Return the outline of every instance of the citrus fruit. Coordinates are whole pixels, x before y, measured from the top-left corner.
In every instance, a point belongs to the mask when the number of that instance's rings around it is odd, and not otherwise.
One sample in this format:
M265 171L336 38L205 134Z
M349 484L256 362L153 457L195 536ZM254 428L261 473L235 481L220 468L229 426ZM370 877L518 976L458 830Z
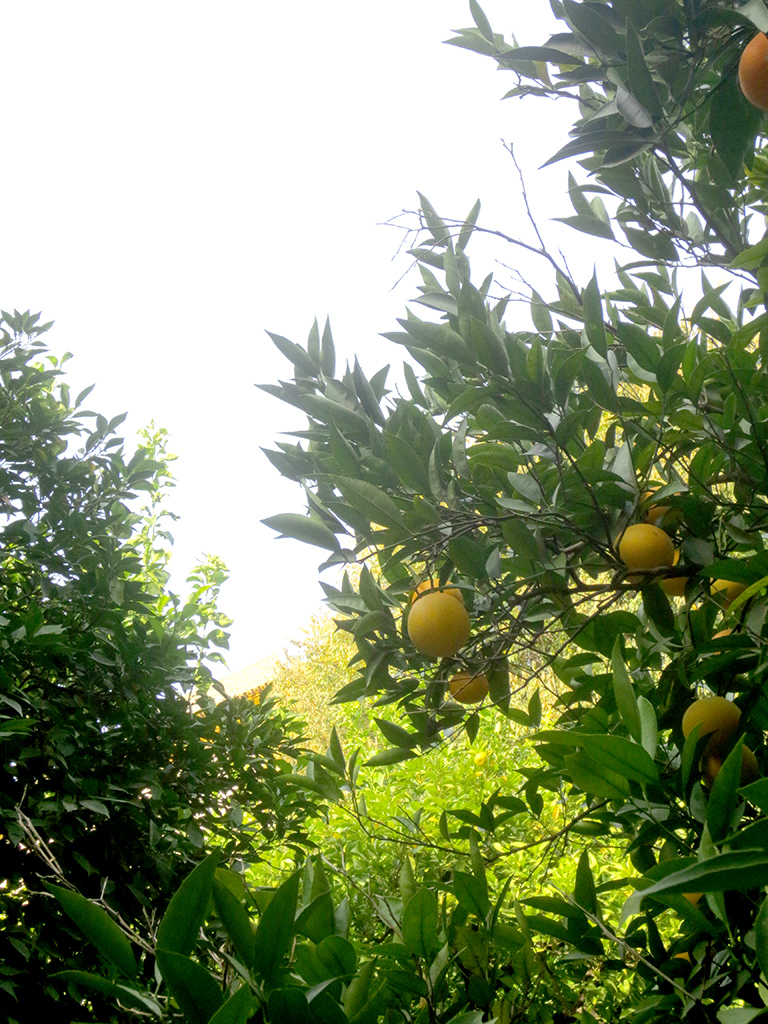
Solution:
M663 579L660 584L661 588L666 595L670 597L684 597L686 585L689 577L683 576L678 577L671 577ZM679 559L679 550L675 550L673 565L677 566Z
M702 785L710 790L720 772L724 760L717 751L704 754L700 764ZM742 763L740 777L740 785L743 786L756 780L759 776L759 766L754 752L746 746L742 746Z
M720 579L712 582L711 589L712 596L716 598L721 606L728 608L733 601L746 589L746 584L728 580Z
M768 111L768 39L764 33L759 32L750 41L745 48L740 59L738 71L739 83L743 93L748 101L761 110Z
M488 754L485 750L474 755L474 763L477 767L481 767L485 766L488 758Z
M696 726L700 726L699 737L709 734L710 738L705 751L711 753L720 750L734 733L740 721L741 712L737 705L725 698L713 695L696 700L686 711L682 720L683 735L687 738Z
M618 547L619 556L629 570L648 570L661 567L671 567L674 562L675 549L672 540L664 531L657 527L646 523L629 525L620 536ZM642 581L643 577L630 578L631 582Z
M698 892L691 892L689 893L683 893L684 898L690 902L694 906L699 902L703 894L704 893Z
M452 657L466 642L470 633L470 619L463 602L443 591L430 591L418 597L412 605L408 614L407 627L408 636L418 651L433 658Z
M645 509L643 518L645 523L653 525L661 528L665 518L670 526L683 520L683 513L681 509L672 507L667 505L654 505ZM641 504L644 504L653 498L653 492L644 492L641 499Z
M449 595L462 602L461 592L458 588L452 587L440 588L439 581L431 579L427 579L418 584L412 594L411 601L414 602L420 595L433 591L438 591Z
M476 675L470 672L460 672L453 676L449 682L450 693L456 701L466 704L474 704L480 702L488 695L489 687L487 676L483 674Z

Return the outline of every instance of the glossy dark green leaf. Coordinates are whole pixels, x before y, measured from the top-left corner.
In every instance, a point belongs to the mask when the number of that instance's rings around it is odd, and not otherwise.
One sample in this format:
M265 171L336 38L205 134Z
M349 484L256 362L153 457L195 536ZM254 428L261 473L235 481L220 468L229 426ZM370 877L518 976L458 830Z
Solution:
M130 941L125 934L103 908L99 907L76 892L46 883L46 888L53 894L63 909L79 928L88 940L126 976L131 979L135 978L137 973L137 964Z
M273 989L269 994L268 1005L269 1020L286 1024L310 1024L311 1020L307 996L303 990L293 987Z
M702 892L743 891L768 885L768 853L763 850L745 850L718 854L702 862L672 873L638 892L640 896L685 892Z
M301 871L296 871L276 890L260 919L256 930L253 966L257 973L268 983L274 982L284 958L290 950L295 933L295 921L298 899Z
M431 890L424 887L417 890L407 903L404 910L402 928L403 941L411 953L421 958L427 959L431 954L437 938L438 916L438 905L437 898Z
M707 805L707 825L713 840L717 842L730 832L733 815L739 802L739 790L742 767L742 751L744 744L742 736L724 761L712 787Z
M764 897L755 920L755 950L758 963L764 977L768 978L768 897Z
M221 990L216 980L203 966L181 954L159 947L156 951L157 965L163 980L181 1009L188 1024L207 1024L222 1005L223 999Z
M160 1018L163 1016L160 1006L152 999L141 992L124 985L115 983L89 972L77 970L68 970L54 973L49 977L64 982L70 982L87 989L97 992L110 998Z
M641 738L640 720L638 706L633 684L623 659L621 639L617 638L612 654L612 666L614 694L622 720L631 737L638 742Z
M214 876L212 893L217 913L223 923L229 939L235 949L237 957L248 968L252 967L254 960L254 930L249 916L240 900L218 878Z
M605 768L585 751L581 751L575 754L565 755L563 759L567 770L575 785L584 792L607 799L626 799L629 795L629 787L624 777L616 772Z
M486 883L475 875L455 870L453 880L453 891L460 905L481 919L485 919L490 907Z
M221 856L220 851L214 851L191 872L183 882L173 897L164 915L157 932L157 946L167 951L187 956L192 952L198 940L211 895L214 875Z

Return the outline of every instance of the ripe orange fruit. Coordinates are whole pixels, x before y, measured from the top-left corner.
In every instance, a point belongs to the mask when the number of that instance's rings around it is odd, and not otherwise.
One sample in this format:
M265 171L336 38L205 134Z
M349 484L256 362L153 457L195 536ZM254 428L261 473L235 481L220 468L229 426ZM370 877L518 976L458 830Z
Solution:
M451 588L447 587L441 590L438 580L428 579L418 584L412 594L411 599L412 603L421 595L436 590L448 594L458 600L462 601L461 591L457 588Z
M470 619L463 602L443 591L430 591L418 597L408 612L407 627L408 636L418 651L433 658L452 657L466 643L470 633Z
M670 597L685 597L685 590L689 577L682 576L680 577L672 577L663 579L660 584L661 588L666 595ZM673 565L677 566L679 559L679 550L675 550Z
M474 762L475 766L480 767L484 767L487 762L488 757L488 753L486 751L482 751L475 754L474 758Z
M449 682L450 693L456 701L466 704L480 703L487 695L489 691L489 684L486 675L482 674L476 675L470 672L460 672L453 676Z
M746 589L746 584L722 579L713 581L711 587L712 596L716 598L721 606L728 608L733 601Z
M664 520L669 514L668 523L669 527L683 519L683 513L681 509L675 508L665 505L655 505L647 508L644 512L644 522L661 528ZM642 494L641 503L643 505L652 498L654 492L647 491Z
M702 785L710 790L722 767L723 759L717 750L704 755L700 765ZM743 786L755 781L759 778L759 767L755 754L750 748L742 746L742 763L740 777L740 785Z
M760 32L749 41L740 58L738 71L739 83L743 93L748 101L761 110L768 111L768 38L764 33Z
M687 738L696 726L700 725L700 736L711 734L705 753L713 753L722 749L738 727L741 712L737 705L725 698L713 695L696 700L686 711L682 720L683 735Z
M619 539L618 552L621 559L630 570L648 570L663 567L671 567L674 562L675 550L672 540L664 531L653 525L644 523L627 526ZM629 577L630 582L643 582L643 577Z

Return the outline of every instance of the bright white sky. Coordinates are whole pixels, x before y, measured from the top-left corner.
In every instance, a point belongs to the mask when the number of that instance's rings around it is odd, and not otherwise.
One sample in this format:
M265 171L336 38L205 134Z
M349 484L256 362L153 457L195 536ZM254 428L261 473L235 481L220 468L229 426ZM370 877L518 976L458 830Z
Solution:
M413 274L395 288L409 261L394 257L402 235L382 222L417 204L417 188L446 216L464 216L479 196L483 201L482 223L530 239L516 174L500 140L514 142L545 230L584 256L574 271L583 284L591 277L593 255L586 235L555 233L547 218L571 214L563 164L539 173L535 168L564 143L569 111L563 105L499 100L515 79L481 56L441 44L455 28L472 23L466 0L391 0L384 6L351 0L181 2L28 0L3 9L4 189L0 305L34 310L57 322L47 339L55 352L72 351L69 378L74 389L96 382L88 407L109 416L128 410L126 437L153 419L170 431L178 483L171 506L179 515L174 560L176 590L201 552L218 554L232 571L220 604L235 619L229 663L233 672L283 647L322 601L316 570L321 550L274 538L259 520L279 512L302 510L300 489L283 482L259 450L273 445L279 430L304 427L300 416L253 387L291 376L289 366L263 332L268 329L303 343L314 318L330 315L341 359L358 356L368 374L402 355L377 335L394 328L418 282ZM545 41L551 18L546 0L520 4L489 0L483 4L494 28L529 44ZM487 250L476 271L493 269ZM500 249L495 254L511 262L516 254ZM501 285L510 275L498 268Z

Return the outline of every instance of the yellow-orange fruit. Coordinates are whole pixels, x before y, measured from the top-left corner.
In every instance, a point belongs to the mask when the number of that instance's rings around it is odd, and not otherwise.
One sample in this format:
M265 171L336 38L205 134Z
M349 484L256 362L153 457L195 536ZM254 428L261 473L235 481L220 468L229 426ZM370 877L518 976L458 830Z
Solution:
M487 695L489 691L488 679L485 674L475 675L470 672L460 672L453 676L449 682L449 689L453 698L460 703L469 704L480 703Z
M700 763L701 781L706 788L711 788L719 774L723 764L723 760L718 751L705 753ZM755 754L750 748L742 746L742 763L740 777L740 785L743 786L755 781L759 776L759 767Z
M740 59L738 71L739 84L746 99L760 110L768 111L768 39L764 33L760 32L752 38L745 48Z
M665 505L654 505L645 509L644 516L644 522L661 528L666 517L670 526L683 520L683 513L681 509L675 508ZM644 504L653 497L653 492L648 491L643 493L640 503Z
M672 577L663 579L660 584L661 588L666 595L670 597L684 597L686 585L688 581L689 577L681 576L683 577ZM675 550L673 566L676 566L679 561L679 550Z
M683 893L684 898L688 900L691 904L695 906L699 901L704 893L697 892L699 893L691 892L693 893Z
M722 579L713 581L711 588L712 595L717 599L719 604L726 608L746 589L746 584Z
M685 712L682 721L683 734L687 738L696 726L700 726L699 737L709 734L710 738L706 748L707 753L721 750L736 730L740 720L741 712L737 705L723 697L713 695L696 700Z
M470 619L463 602L443 591L430 591L419 597L412 605L408 614L407 629L410 640L420 652L434 658L453 657L466 642L470 634Z
M661 567L671 567L674 562L675 550L672 540L664 531L652 525L644 523L627 526L619 540L618 552L621 559L630 570L648 570ZM635 583L638 577L630 580Z
M474 758L474 762L475 766L480 767L484 767L488 759L488 754L486 751L482 751L475 754Z
M452 587L446 587L441 589L438 580L428 579L418 584L412 594L411 601L414 602L420 595L433 591L438 591L449 595L462 602L461 592L458 588Z

